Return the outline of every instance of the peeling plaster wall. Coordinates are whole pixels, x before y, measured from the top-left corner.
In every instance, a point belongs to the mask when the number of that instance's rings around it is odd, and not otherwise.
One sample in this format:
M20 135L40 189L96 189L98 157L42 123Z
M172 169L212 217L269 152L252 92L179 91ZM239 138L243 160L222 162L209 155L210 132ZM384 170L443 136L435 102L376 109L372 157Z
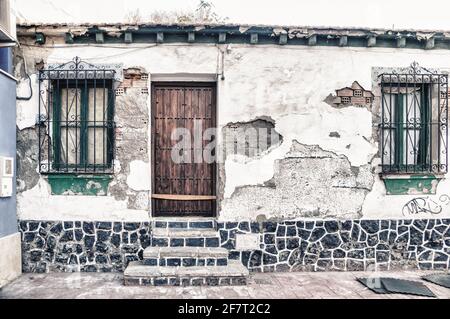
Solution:
M303 217L310 218L362 218L361 209L364 198L371 189L373 182L373 175L369 164L358 166L351 166L347 157L323 150L316 145L310 146L301 144L294 140L290 150L283 159L275 160L273 179L264 185L252 186L242 186L236 187L232 195L224 200L223 215L233 217L235 211L239 211L241 217L245 219L253 217L256 212L264 216L267 211L273 212L271 216L281 220Z
M35 93L36 89L35 64L42 61L46 63L65 62L77 55L92 63L123 63L124 68L138 67L151 74L224 74L224 80L218 80L218 132L231 123L243 123L266 117L273 120L275 131L281 135L283 142L254 157L239 155L227 156L225 162L219 164L219 220L303 218L406 218L402 213L403 206L418 195L388 196L378 175L378 140L374 137L373 114L369 109L357 107L335 108L324 102L329 94L356 81L368 90L373 90L372 67L406 67L413 61L430 68L450 68L450 52L442 50L429 51L410 49L316 47L305 47L234 44L227 47L207 44L126 45L130 49L117 48L121 44L114 44L116 48L104 46L61 46L50 49L22 46ZM112 219L149 219L150 170L149 98L131 90L116 100L116 117L121 133L117 143L116 172L107 197L51 196L43 178L37 180L31 164L23 158L26 176L20 177L22 192L18 194L19 215L21 219L46 219L71 220L78 218L93 220ZM31 136L37 107L36 93L32 100L18 103L18 133L20 141L27 134ZM442 194L450 194L450 182L445 179L437 186L437 195L427 195L437 201ZM27 95L26 81L22 72L18 95ZM450 217L450 206L443 203L439 217ZM49 38L46 43L62 44L62 38ZM420 212L411 218L429 218L430 213ZM28 141L28 146L19 150L25 154L34 146ZM225 54L223 66L221 62L221 54ZM375 96L374 108L379 102ZM16 60L19 68L21 59Z

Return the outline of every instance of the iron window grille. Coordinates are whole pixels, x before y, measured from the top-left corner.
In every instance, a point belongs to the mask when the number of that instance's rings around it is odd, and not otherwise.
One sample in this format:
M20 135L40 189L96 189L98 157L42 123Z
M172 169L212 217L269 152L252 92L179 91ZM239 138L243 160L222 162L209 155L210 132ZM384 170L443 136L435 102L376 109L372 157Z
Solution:
M83 61L76 57L72 61L44 69L39 71L39 114L38 125L39 147L39 169L41 173L111 173L113 169L115 124L114 119L114 105L115 97L113 86L116 76L116 70L105 65L94 65Z
M379 75L381 90L381 125L380 123L382 173L406 173L443 174L447 172L448 166L448 74L443 74L420 67L417 63L413 63L410 67L399 72L383 73Z

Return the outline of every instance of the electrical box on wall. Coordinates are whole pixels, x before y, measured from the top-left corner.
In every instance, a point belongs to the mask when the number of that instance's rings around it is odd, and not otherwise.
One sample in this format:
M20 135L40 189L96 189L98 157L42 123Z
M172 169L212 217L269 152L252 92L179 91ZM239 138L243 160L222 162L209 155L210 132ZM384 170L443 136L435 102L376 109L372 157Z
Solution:
M13 188L14 163L14 159L11 157L4 157L0 156L0 197L8 197L12 196Z

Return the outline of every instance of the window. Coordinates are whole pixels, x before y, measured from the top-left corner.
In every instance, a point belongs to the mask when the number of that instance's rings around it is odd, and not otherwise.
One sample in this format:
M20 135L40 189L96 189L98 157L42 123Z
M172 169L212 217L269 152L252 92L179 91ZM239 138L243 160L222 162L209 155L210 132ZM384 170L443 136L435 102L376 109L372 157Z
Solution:
M40 168L41 173L81 173L85 172L92 173L110 172L112 168L114 144L114 104L115 92L113 88L114 77L114 71L92 65L76 59L74 61L48 70L40 70L40 89L41 95L39 108L40 112L39 139L40 150L39 154Z
M370 97L366 97L366 103L369 104L373 101L372 100Z
M354 92L354 96L357 97L362 97L362 95L363 95L361 90L355 90Z
M341 102L344 104L349 104L350 102L350 97L341 97Z
M432 73L413 64L405 73L385 73L381 75L381 138L382 172L387 173L447 173L448 158L447 153L448 118L448 97L441 95L441 91L448 92L448 80L446 74Z
M119 87L119 89L118 87L115 91L115 95L118 96L122 96L125 92L124 93L124 88Z

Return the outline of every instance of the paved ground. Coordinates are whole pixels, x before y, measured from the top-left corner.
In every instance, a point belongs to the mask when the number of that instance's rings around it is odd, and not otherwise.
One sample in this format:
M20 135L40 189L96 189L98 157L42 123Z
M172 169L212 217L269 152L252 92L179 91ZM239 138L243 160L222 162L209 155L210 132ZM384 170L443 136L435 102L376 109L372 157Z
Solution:
M126 287L122 285L122 275L111 273L62 273L40 274L25 274L0 290L0 299L5 298L103 298L114 299L137 298L182 298L186 299L195 298L216 298L220 299L243 298L268 298L273 299L280 298L284 299L295 298L395 298L421 298L416 296L394 294L384 295L375 294L355 280L354 278L374 275L373 272L299 272L295 273L252 273L249 285L245 286L223 287ZM377 273L385 277L391 277L415 280L420 280L420 276L431 272L419 271L407 271L403 272L387 272ZM450 289L422 281L426 285L440 298L450 299Z

